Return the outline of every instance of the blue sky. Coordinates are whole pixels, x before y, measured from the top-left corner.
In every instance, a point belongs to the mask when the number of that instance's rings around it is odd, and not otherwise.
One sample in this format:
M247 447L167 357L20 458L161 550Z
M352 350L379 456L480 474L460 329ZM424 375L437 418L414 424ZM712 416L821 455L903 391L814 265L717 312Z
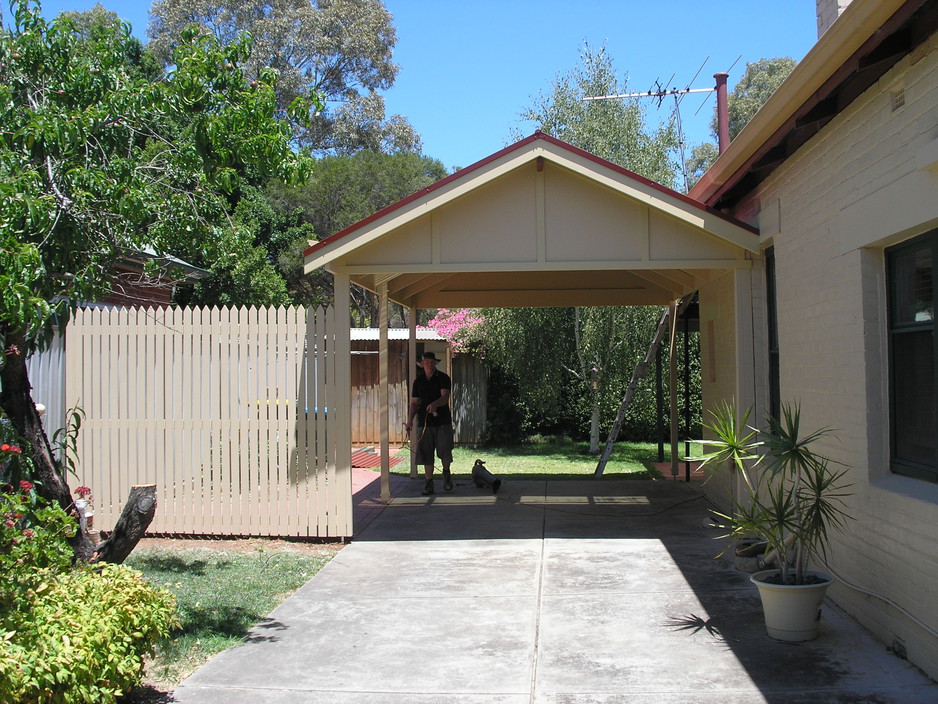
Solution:
M575 67L584 41L594 48L605 45L621 75L628 78L630 91L650 90L656 80L675 88L711 88L713 73L730 69L729 88L741 77L747 62L784 55L800 60L816 41L815 0L717 0L709 3L698 0L582 0L578 2L550 0L385 0L399 34L394 58L401 68L394 87L385 93L387 112L405 115L421 135L425 154L439 159L448 167L467 166L509 144L513 126L531 132L518 116L540 92L549 92L553 79ZM683 98L680 113L688 146L708 140L715 97L693 94ZM145 40L148 4L134 0L101 0L102 5L133 24L134 34ZM41 4L48 18L63 10L88 10L96 4L95 0L47 0ZM659 110L651 99L645 99L649 123L667 119L675 106L669 97Z

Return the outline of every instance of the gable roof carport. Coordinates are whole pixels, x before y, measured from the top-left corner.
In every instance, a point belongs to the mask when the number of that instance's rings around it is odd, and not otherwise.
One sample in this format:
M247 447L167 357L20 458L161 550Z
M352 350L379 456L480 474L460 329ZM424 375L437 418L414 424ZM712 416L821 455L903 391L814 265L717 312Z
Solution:
M392 300L408 308L524 307L670 304L727 270L750 271L753 254L759 251L757 230L670 189L541 132L536 133L396 203L305 250L305 272L324 266L335 276L336 320L348 320L348 287L352 282L379 295L383 351L382 376L386 378L387 301ZM348 387L347 370L336 369L338 385ZM388 498L387 466L382 467L382 495ZM387 459L387 442L382 440L382 456ZM410 315L412 332L416 315Z

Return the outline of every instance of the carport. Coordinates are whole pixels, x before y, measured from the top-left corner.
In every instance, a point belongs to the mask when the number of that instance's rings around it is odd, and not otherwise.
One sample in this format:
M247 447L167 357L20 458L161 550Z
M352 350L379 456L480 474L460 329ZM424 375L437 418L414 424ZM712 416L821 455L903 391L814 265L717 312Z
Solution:
M422 308L532 307L626 305L670 305L696 290L701 292L701 350L707 358L703 375L705 409L719 398L735 398L743 408L756 403L757 386L753 344L752 296L761 289L761 267L753 267L760 253L757 229L546 134L538 132L384 209L305 250L305 271L325 266L334 275L336 320L349 321L349 286L354 283L379 295L381 414L382 498L390 499L387 412L387 302L397 302L410 312L410 358L415 358L416 310ZM337 326L335 378L338 388L350 389L348 325ZM350 463L350 394L336 408L346 428L335 437L337 462Z

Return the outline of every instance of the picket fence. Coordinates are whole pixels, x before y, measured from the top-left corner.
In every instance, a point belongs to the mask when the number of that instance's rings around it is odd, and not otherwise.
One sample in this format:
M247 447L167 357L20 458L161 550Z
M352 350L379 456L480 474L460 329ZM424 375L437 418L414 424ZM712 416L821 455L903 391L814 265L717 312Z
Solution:
M79 482L92 488L96 527L113 527L132 485L157 484L158 507L150 533L235 536L349 537L352 533L351 480L348 464L336 455L343 434L334 409L345 404L336 397L336 323L333 309L230 308L86 309L78 311L66 330L66 404L80 406L86 416L78 439Z

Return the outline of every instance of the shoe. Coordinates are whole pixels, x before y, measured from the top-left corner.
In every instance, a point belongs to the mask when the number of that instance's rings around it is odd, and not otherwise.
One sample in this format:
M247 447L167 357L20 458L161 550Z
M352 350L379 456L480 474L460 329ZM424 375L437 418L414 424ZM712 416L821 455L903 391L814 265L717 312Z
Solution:
M452 479L450 469L443 469L443 484L445 491L452 491L454 487Z
M421 494L425 496L432 495L435 493L433 482L433 480L426 480L424 489Z

